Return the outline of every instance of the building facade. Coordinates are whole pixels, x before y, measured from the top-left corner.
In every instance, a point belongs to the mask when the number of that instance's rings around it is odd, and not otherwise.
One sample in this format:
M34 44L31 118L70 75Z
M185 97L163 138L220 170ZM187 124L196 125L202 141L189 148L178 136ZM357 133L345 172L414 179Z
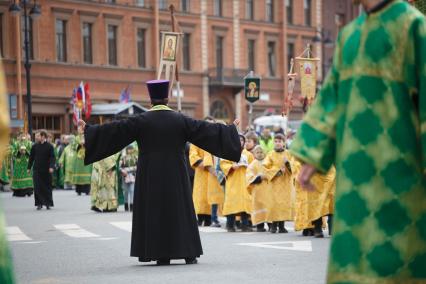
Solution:
M323 27L326 0L114 0L38 0L42 14L39 19L30 21L30 44L33 126L34 130L44 128L56 134L73 132L70 102L72 91L81 81L88 82L93 103L109 103L118 101L121 90L130 85L132 100L148 108L149 102L145 82L155 78L159 60L160 31L171 31L171 21L168 6L174 4L179 28L183 35L178 63L181 86L183 93L182 104L183 112L196 118L212 115L216 118L231 121L235 118L242 118L243 126L247 125L249 107L243 96L243 77L251 70L262 78L260 100L254 104L254 117L261 115L266 111L281 113L285 94L289 59L301 53ZM12 16L8 10L11 1L0 0L0 51L5 67L12 119L24 118L26 107L26 86L23 45L23 16ZM316 43L315 50L322 57L321 44ZM171 98L171 106L176 107L176 96ZM293 117L300 117L301 113L296 108Z

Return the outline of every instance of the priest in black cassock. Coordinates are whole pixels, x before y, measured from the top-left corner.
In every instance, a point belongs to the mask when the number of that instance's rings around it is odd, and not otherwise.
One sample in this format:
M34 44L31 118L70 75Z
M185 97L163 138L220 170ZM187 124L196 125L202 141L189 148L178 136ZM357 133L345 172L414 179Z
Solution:
M35 201L35 206L37 206L37 210L39 210L44 206L49 210L53 205L52 188L51 175L52 175L55 163L54 149L52 145L47 142L47 133L44 131L40 131L41 141L37 143L34 143L31 149L30 154L28 165L28 171L33 170L34 195Z
M147 82L152 108L148 112L108 124L92 126L79 121L80 131L84 131L86 152L85 157L85 163L89 164L107 157L119 151L134 141L138 142L139 154L135 186L132 231L131 256L138 257L141 262L157 261L158 265L168 265L171 259L184 259L188 265L197 263L197 257L203 254L191 192L191 186L186 165L185 145L187 141L219 157L237 162L240 158L241 147L237 130L235 125L228 126L195 120L173 110L168 107L169 80L155 80Z

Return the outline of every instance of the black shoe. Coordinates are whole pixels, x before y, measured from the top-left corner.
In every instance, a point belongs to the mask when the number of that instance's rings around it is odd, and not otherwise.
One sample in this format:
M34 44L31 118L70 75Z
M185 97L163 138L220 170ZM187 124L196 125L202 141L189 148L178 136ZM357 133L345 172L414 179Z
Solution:
M159 259L161 260L157 260L157 265L160 266L166 265L170 265L170 259Z
M250 227L244 226L242 226L241 231L244 232L251 232L254 230Z
M264 228L257 228L256 231L259 232L266 232L266 229Z
M49 210L50 210L50 206L46 205L46 209Z
M309 236L309 231L308 230L310 229L303 229L302 234L302 236Z
M129 207L128 203L125 203L124 206L125 211L129 211Z
M235 227L228 227L227 230L229 232L236 232L236 231Z
M196 258L185 258L186 265L187 264L197 264L198 262Z
M288 233L287 229L285 228L280 228L278 232L279 233Z
M132 212L133 210L133 204L129 204L129 211Z
M41 204L40 206L39 204L37 207L37 210L41 210L42 208Z
M212 223L211 227L215 227L220 228L221 226L222 225L218 222L213 222L215 223Z
M91 209L92 210L96 212L102 212L100 209L95 206L92 206Z
M81 192L78 192L78 196L81 196Z
M315 232L314 237L317 238L324 238L324 236L323 232Z
M237 228L237 229L241 229L242 227L241 221L236 221L235 224Z
M277 229L273 227L272 227L270 231L270 233L277 233Z

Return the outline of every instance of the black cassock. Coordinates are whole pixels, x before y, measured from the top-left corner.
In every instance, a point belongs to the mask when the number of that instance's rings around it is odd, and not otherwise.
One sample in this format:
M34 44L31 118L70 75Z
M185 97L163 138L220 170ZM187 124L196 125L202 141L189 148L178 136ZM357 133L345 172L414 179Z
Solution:
M194 208L188 173L186 166L185 145L186 140L213 154L228 160L240 161L241 148L238 133L234 125L228 126L195 120L170 110L151 111L123 120L104 125L92 126L87 125L85 131L85 163L89 164L114 154L132 142L136 140L139 147L139 155L134 197L131 250L131 256L138 257L142 261L152 261L160 259L178 259L194 257L198 257L203 254Z
M28 165L28 169L33 168L33 176L34 190L35 206L42 206L44 205L49 206L53 206L52 190L51 173L49 173L49 168L54 168L55 162L54 149L52 145L47 142L42 143L36 143L32 146L29 159Z

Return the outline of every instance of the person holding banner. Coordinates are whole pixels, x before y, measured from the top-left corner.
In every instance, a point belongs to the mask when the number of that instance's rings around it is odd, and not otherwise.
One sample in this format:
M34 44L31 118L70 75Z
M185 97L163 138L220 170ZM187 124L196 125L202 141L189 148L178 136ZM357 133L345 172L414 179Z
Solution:
M168 107L169 80L154 80L147 83L152 106L150 111L122 120L100 125L88 125L80 119L79 124L80 131L84 131L85 139L85 163L89 164L105 158L119 151L136 140L140 149L136 174L132 229L131 256L138 257L141 262L157 261L157 265L168 265L172 259L184 259L187 264L197 264L197 257L203 254L193 203L188 172L186 167L185 146L187 141L217 156L236 161L240 159L241 149L236 126L240 120L235 120L234 125L228 126L196 120L174 111Z
M300 184L309 190L316 190L312 185L311 180L317 171L326 173L334 163L337 172L332 242L328 273L328 283L426 283L426 88L426 17L404 0L353 0L354 3L361 3L366 12L342 29L338 37L332 67L315 102L309 110L299 131L290 148L291 153L304 163L298 178Z

